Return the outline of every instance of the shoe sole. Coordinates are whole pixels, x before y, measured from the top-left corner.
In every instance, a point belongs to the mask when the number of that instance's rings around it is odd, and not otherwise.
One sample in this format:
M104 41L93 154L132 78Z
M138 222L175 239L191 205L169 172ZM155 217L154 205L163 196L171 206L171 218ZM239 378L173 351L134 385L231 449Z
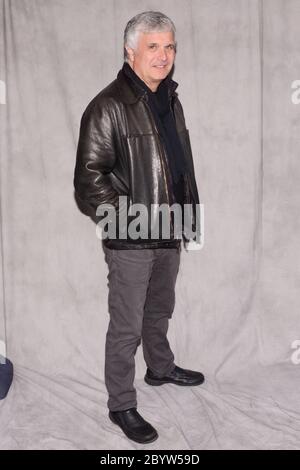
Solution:
M151 443L153 442L159 437L158 434L151 439L147 440L148 441L142 440L137 439L139 438L133 438L133 437L128 435L123 429L120 425L113 417L109 412L109 415L108 415L111 421L115 424L119 426L119 427L123 432L129 439L134 441L138 443L145 444Z
M165 380L153 379L146 377L144 377L145 382L150 385L155 386L159 386L168 383L181 386L195 386L200 385L205 382L204 381L204 380L192 383L182 383L176 382L169 380Z

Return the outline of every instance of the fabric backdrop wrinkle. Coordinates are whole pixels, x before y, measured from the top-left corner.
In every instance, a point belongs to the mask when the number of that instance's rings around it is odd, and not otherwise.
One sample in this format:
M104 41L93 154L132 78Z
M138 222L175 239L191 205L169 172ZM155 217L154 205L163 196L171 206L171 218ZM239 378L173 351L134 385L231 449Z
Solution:
M299 339L300 229L298 185L300 173L299 154L300 105L291 103L291 83L300 78L300 0L294 0L87 0L0 0L0 80L6 84L6 103L0 102L0 195L1 199L0 302L0 345L6 343L8 356L15 366L14 382L5 400L0 401L0 449L297 449L300 443L299 364L292 361L292 343ZM183 250L176 288L176 304L168 335L178 366L203 371L207 379L203 386L187 388L168 384L161 387L149 387L143 380L145 369L141 346L137 351L135 384L138 394L138 410L158 431L160 439L146 446L129 441L107 417L107 393L104 382L105 338L109 320L107 303L108 273L100 240L96 236L94 223L80 212L74 198L73 175L81 115L90 100L114 78L123 63L123 31L128 20L137 13L149 9L159 10L171 17L177 28L178 49L174 74L190 134L200 199L204 206L205 242L202 251L187 253Z

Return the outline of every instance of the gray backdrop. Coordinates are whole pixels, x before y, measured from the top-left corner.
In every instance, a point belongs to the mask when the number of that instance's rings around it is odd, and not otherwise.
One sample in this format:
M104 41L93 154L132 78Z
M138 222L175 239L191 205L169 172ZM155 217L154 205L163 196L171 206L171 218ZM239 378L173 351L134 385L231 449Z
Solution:
M300 445L300 357L299 292L300 282L299 155L300 93L293 89L300 77L300 0L11 0L1 0L0 76L2 93L1 116L1 287L0 340L7 342L7 354L15 366L15 379L7 398L0 402L0 448L5 449L294 449ZM168 336L179 366L203 371L208 380L202 387L187 388L174 386L150 387L143 380L145 366L140 347L136 357L136 384L139 412L157 428L160 438L146 447L129 441L107 417L107 394L104 382L104 346L109 317L107 307L107 270L100 241L96 237L94 223L79 212L73 197L73 174L80 118L88 102L115 77L123 62L122 38L125 24L133 15L147 9L159 9L171 17L177 26L178 51L174 75L190 132L199 192L205 215L205 245L199 252L183 252L176 291L176 305ZM6 85L6 100L3 94L3 81Z

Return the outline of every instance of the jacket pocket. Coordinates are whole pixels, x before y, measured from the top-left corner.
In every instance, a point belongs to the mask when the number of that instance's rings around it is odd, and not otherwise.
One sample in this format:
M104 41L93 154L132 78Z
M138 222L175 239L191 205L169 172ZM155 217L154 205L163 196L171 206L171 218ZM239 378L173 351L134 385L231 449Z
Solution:
M125 137L127 150L130 185L130 192L133 196L134 202L149 204L156 202L162 198L165 199L164 176L158 139L158 135L151 133L145 134L131 134Z
M118 177L114 171L111 171L111 172L107 174L111 182L112 187L116 190L118 194L123 195L127 195L129 190L129 189L125 182L122 181L121 178Z

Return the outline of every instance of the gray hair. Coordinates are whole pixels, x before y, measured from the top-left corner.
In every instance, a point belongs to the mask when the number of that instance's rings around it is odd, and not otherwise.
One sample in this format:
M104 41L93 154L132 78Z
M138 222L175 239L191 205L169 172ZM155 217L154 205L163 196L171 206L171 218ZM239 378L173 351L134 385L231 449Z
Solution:
M175 40L176 28L172 20L162 13L155 11L146 11L138 14L128 21L124 33L124 58L125 62L128 62L128 55L125 46L127 46L133 49L136 49L138 41L139 33L162 32L172 31ZM176 48L176 42L175 45Z

